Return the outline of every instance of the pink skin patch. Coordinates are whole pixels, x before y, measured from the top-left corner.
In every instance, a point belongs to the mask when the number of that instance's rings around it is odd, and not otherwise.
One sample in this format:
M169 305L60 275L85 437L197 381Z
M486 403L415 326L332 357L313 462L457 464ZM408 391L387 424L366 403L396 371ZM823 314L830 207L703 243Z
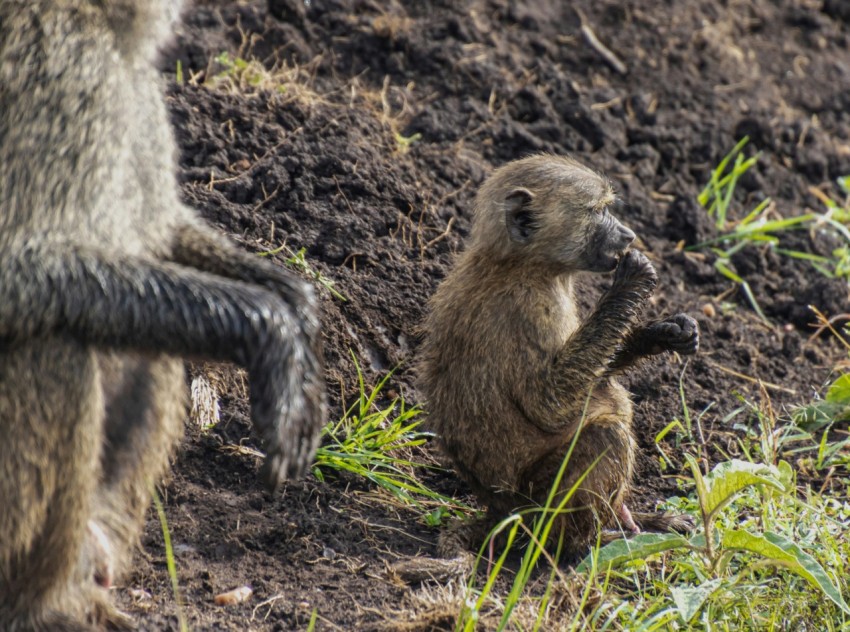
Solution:
M622 528L635 534L641 533L641 530L635 522L630 511L625 503L623 503L617 513L617 516L620 521Z
M89 520L87 524L87 529L89 536L89 544L91 548L91 553L95 568L94 573L95 582L99 585L107 589L111 587L114 579L114 574L112 560L111 545L106 535L100 526L93 520Z

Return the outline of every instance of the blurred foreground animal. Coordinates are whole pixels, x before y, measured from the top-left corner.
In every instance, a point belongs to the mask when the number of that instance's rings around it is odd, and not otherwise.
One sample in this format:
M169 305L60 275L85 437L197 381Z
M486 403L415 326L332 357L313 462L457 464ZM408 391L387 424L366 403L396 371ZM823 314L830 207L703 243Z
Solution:
M261 475L269 488L303 474L311 463L326 412L316 300L308 284L228 243L179 200L175 175L175 148L154 62L180 5L170 0L0 0L0 433L0 630L77 631L129 623L110 604L106 588L127 562L142 525L152 487L164 474L187 412L187 390L181 357L231 361L248 369L252 419L267 452Z

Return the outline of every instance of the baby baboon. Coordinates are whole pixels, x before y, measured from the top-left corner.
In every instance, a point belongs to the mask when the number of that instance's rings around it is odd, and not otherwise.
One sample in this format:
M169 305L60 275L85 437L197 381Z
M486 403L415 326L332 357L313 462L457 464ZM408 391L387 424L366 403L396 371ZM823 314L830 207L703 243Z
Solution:
M232 361L248 369L252 418L267 452L261 476L270 488L305 472L311 462L325 414L317 305L309 285L229 244L180 201L175 177L174 144L154 63L156 52L175 18L178 2L169 0L0 0L0 433L0 629L68 631L122 623L121 615L112 609L105 590L130 553L149 502L150 486L162 478L186 413L186 386L181 356Z
M559 490L562 495L586 472L586 477L559 520L567 545L576 552L594 537L596 518L604 525L618 520L625 529L639 531L624 501L631 480L635 448L631 430L632 408L627 392L613 377L640 357L670 350L692 355L698 348L697 322L683 314L641 326L637 323L640 307L656 286L656 274L648 259L638 251L624 252L636 236L609 212L618 204L607 180L570 158L540 155L510 163L495 172L483 185L476 200L470 244L431 300L419 370L431 425L458 472L488 506L491 516L499 517L524 506L543 504L575 434L580 431ZM615 272L612 285L588 319L580 321L574 295L575 274L582 272ZM682 527L686 522L671 517L649 514L634 517L647 528ZM458 543L443 539L443 554Z

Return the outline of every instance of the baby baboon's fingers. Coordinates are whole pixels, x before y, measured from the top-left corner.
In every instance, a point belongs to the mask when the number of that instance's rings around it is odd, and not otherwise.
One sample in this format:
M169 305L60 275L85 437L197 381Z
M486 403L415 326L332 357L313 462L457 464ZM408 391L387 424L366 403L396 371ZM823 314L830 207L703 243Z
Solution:
M636 283L642 283L654 288L657 282L657 274L652 264L646 256L641 252L637 250L629 250L621 259L615 274L614 282L629 285Z

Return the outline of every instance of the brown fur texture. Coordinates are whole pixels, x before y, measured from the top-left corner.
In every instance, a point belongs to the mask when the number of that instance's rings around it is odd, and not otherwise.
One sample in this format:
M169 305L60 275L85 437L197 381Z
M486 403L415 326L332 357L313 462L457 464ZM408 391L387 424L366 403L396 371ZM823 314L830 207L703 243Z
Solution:
M698 344L697 322L682 314L660 322L638 324L639 311L656 284L656 274L647 257L634 250L623 253L635 236L608 212L618 203L607 180L571 158L543 155L512 162L494 172L477 195L470 243L431 300L418 372L432 428L455 469L488 507L492 520L524 507L543 505L571 443L578 433L555 503L584 475L558 523L570 550L582 549L595 536L597 524L615 526L619 519L629 531L637 531L625 504L634 465L635 443L632 436L632 405L628 394L613 375L643 356L668 350L694 354ZM588 319L581 321L573 292L576 273L615 271L612 285ZM656 516L645 521L650 527L683 526L682 521ZM442 553L452 554L459 544L450 530L441 542Z
M170 0L0 0L0 433L0 630L76 631L128 625L128 621L110 605L107 588L130 560L153 489L165 474L187 413L187 388L181 356L235 362L248 369L253 421L267 452L261 476L271 490L310 467L326 415L317 306L311 286L281 269L233 247L179 200L175 175L175 149L154 61L180 5Z

